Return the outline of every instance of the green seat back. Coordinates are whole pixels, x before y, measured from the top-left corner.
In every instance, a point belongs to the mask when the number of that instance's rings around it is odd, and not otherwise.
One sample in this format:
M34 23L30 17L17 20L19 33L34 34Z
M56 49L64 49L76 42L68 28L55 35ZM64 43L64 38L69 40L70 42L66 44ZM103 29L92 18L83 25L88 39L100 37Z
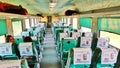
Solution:
M20 39L15 39L15 43L18 44L22 42L23 42L23 38L18 38Z
M74 39L63 39L62 42L62 51L69 51L71 48L75 48L77 44L78 41Z
M97 48L94 52L92 59L91 65L90 68L95 68L108 67L114 67L114 62L113 64L109 63L111 64L106 63L108 64L104 63L106 64L102 64L101 58L103 53L101 49L99 48ZM109 55L108 56L109 58Z
M73 49L72 49L69 51L68 58L66 66L68 68L90 68L90 64L74 64L74 58L75 60L74 56L74 49L77 49L79 48L75 48ZM82 52L83 54L82 50L80 49L78 50L81 50L80 52ZM76 55L78 53L77 51ZM88 48L87 47L87 49L88 49ZM90 52L90 51L89 50L89 52ZM80 54L81 54L82 53L80 53ZM83 61L83 63L84 63L84 62Z
M66 63L68 55L69 50L76 47L77 43L77 40L73 39L63 39L62 42L62 47L61 45L62 50L61 54L62 52L62 58L64 61Z
M119 50L117 60L115 64L114 68L120 68L120 52Z

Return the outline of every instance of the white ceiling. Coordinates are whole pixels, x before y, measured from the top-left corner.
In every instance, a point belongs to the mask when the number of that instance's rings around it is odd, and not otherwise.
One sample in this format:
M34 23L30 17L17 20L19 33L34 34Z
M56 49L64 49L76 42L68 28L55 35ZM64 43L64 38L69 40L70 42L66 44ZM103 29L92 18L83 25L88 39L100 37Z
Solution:
M97 9L106 8L115 6L119 6L120 5L120 1L118 0L57 0L57 4L56 2L55 8L54 6L52 11L50 11L49 7L50 9L50 0L0 0L2 2L4 2L16 5L22 5L23 8L26 8L29 14L34 14L34 15L39 13L39 14L43 13L41 14L48 14L46 15L55 14L61 14L61 13L63 14L66 10L71 9L77 9L81 12L92 10Z

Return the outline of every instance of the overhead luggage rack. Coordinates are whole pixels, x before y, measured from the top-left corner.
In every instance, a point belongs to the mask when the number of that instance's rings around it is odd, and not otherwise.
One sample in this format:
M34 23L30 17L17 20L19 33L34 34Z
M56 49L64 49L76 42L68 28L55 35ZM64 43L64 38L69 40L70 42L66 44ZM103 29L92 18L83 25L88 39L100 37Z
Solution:
M11 13L20 14L27 15L28 13L26 9L24 7L23 9L21 5L17 6L12 4L0 2L0 11L2 12Z

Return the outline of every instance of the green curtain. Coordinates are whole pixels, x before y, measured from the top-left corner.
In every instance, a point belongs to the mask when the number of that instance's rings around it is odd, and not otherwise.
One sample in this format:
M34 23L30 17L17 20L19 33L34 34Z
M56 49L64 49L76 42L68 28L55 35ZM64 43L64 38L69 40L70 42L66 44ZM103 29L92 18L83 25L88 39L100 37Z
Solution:
M87 28L91 28L92 24L92 18L89 17L85 18L81 17L83 18L80 18L80 26L87 27Z
M0 35L8 34L7 33L7 29L6 20L4 19L0 19Z
M98 26L99 24L98 29L104 31L111 32L115 33L120 34L120 19L118 18L99 18L98 21Z

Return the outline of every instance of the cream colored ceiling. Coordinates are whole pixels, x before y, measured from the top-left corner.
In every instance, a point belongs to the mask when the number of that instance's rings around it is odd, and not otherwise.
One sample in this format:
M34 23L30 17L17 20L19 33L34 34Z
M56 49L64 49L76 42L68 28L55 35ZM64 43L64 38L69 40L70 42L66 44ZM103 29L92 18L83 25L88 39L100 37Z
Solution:
M97 9L106 8L116 6L120 6L120 0L74 0L75 3L77 8L81 11L87 11Z
M92 10L97 9L106 8L115 6L119 6L120 4L120 0L57 0L57 3L54 9L52 10L54 11L50 11L49 9L50 5L49 7L50 1L51 0L0 0L0 1L10 3L16 5L22 5L22 7L27 9L29 14L36 14L41 13L49 15L50 14L56 14L60 13L58 14L62 13L63 14L66 10L71 9L77 9L81 12Z

